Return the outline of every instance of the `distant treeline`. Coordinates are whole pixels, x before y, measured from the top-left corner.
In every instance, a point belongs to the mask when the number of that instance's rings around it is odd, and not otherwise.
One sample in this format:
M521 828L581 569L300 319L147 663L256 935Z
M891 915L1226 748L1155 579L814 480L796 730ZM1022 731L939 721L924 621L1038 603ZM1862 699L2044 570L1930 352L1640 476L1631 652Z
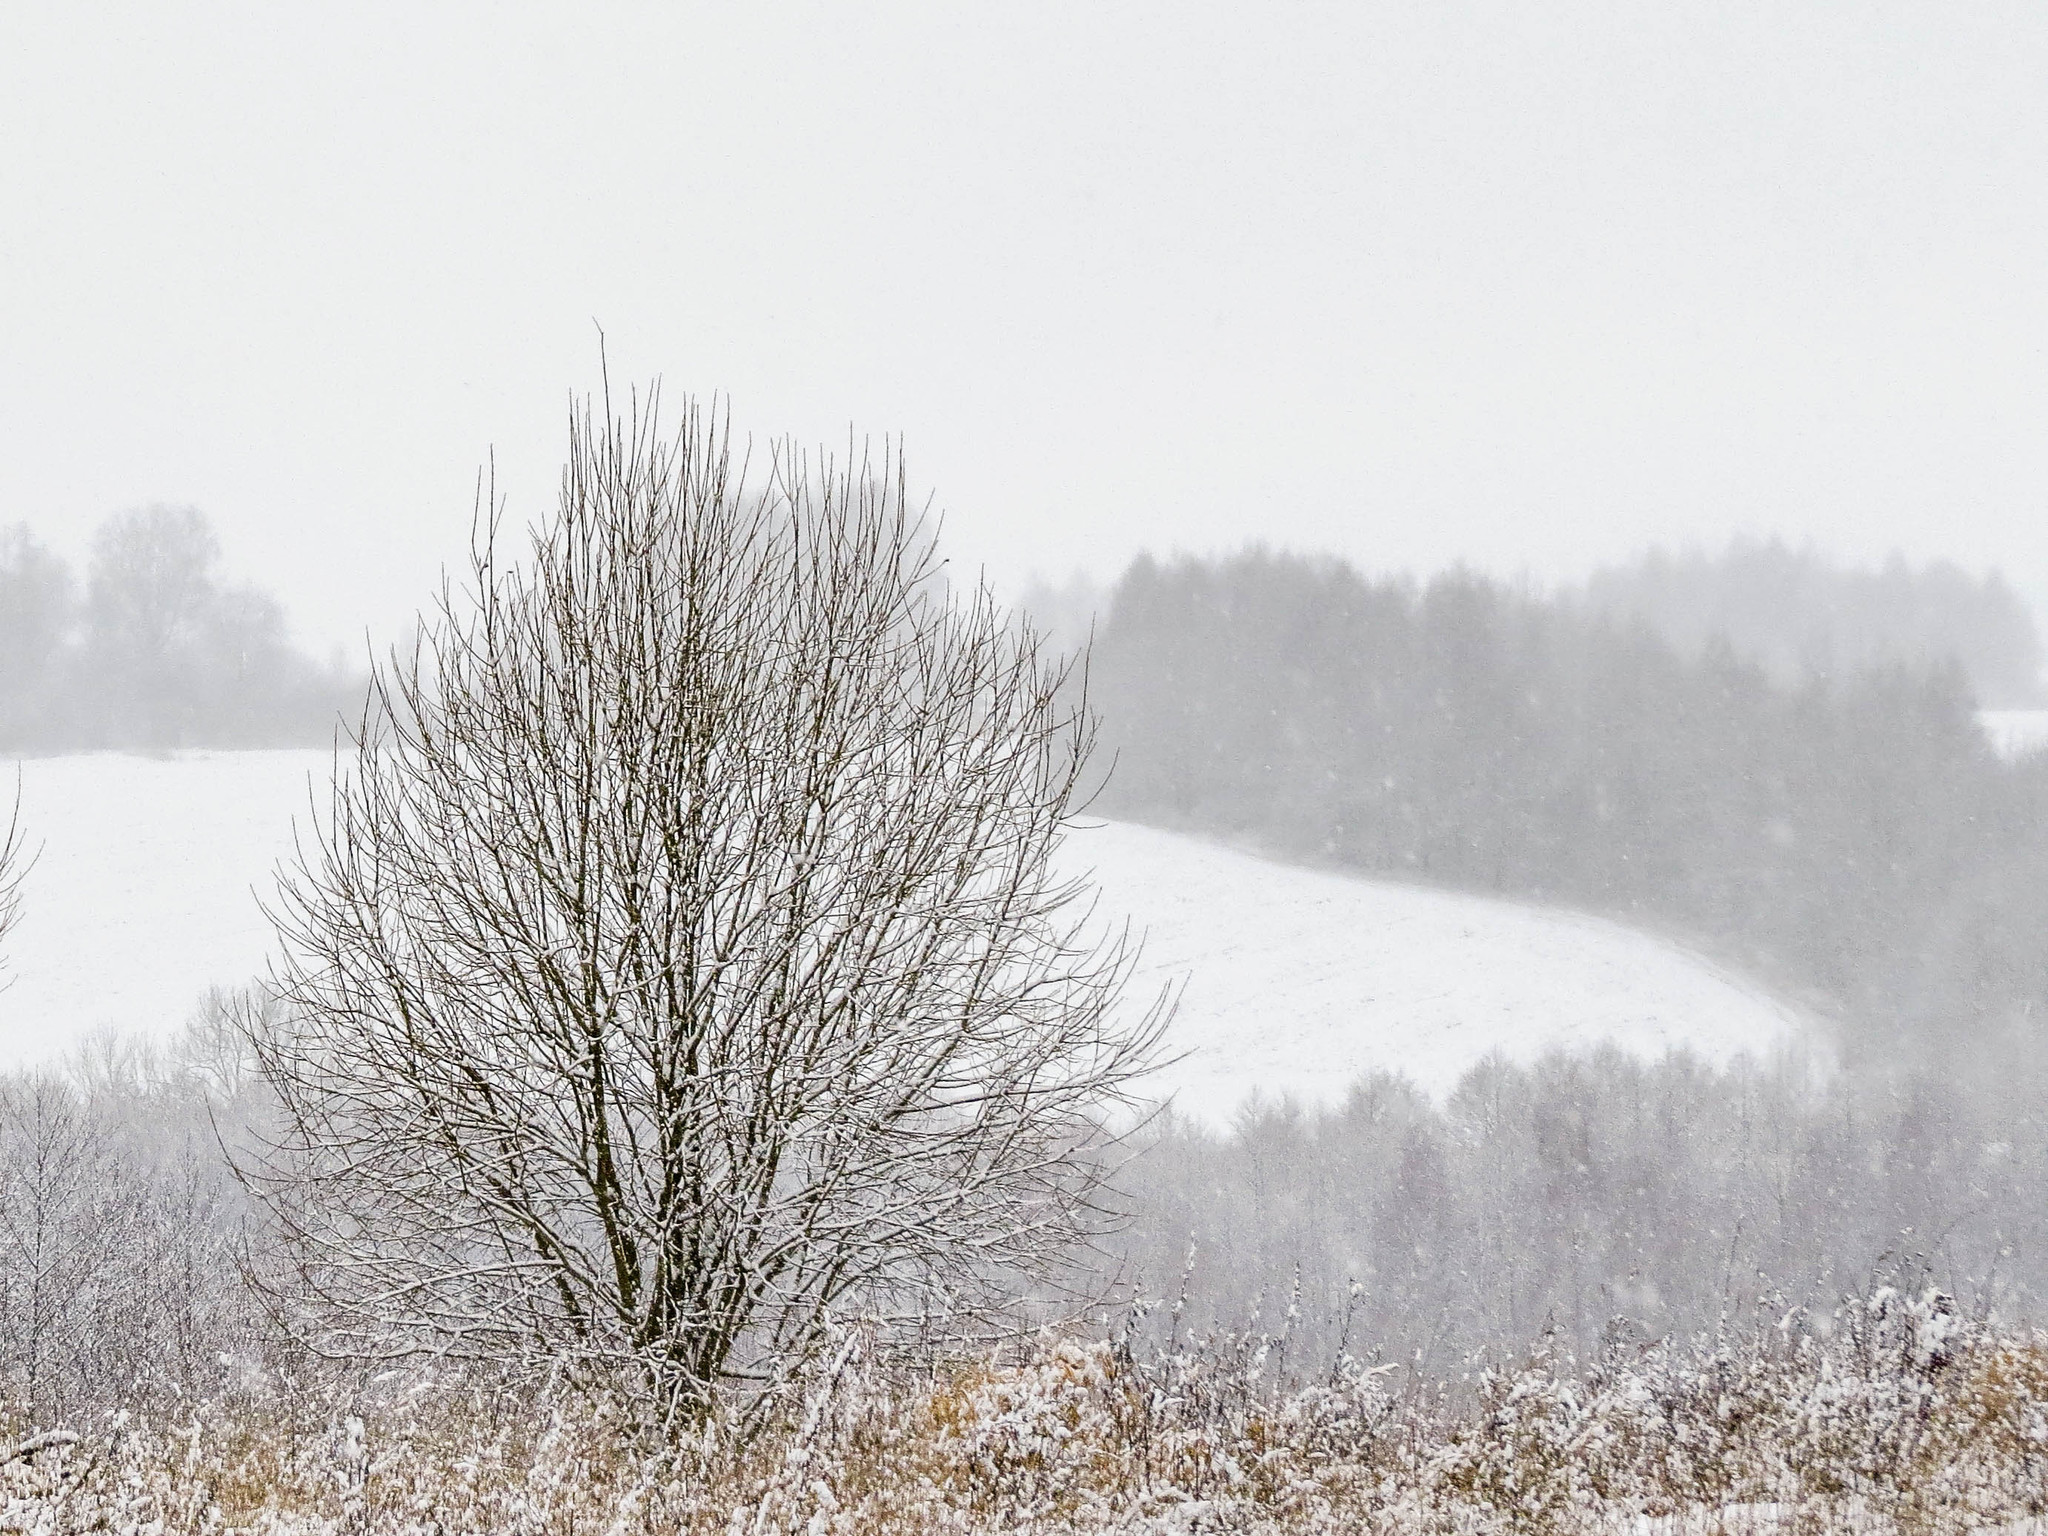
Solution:
M1512 1360L1545 1335L1587 1363L1657 1336L1682 1340L1729 1322L1737 1336L1805 1304L1823 1315L1846 1293L1941 1284L1970 1312L2016 1326L2048 1320L2048 1052L1930 1070L1809 1076L1795 1063L1739 1063L1720 1071L1679 1055L1653 1065L1608 1050L1586 1057L1478 1064L1440 1105L1400 1078L1369 1076L1329 1110L1252 1106L1226 1134L1166 1118L1140 1130L1114 1178L1125 1223L1091 1250L1082 1292L1161 1301L1146 1321L1162 1335L1262 1330L1287 1340L1274 1373L1321 1380L1338 1354L1421 1365L1426 1379L1456 1378L1476 1351ZM99 1039L73 1056L66 1072L0 1070L0 1387L13 1411L46 1421L207 1400L241 1382L309 1366L245 1282L289 1262L221 1153L265 1138L276 1114L230 1021L230 1009L275 1005L214 993L166 1047Z
M1096 637L1090 684L1116 761L1100 807L1107 815L1249 839L1277 853L1473 890L1579 904L1678 929L1812 995L1872 1042L2040 1027L2048 1002L2048 763L2002 764L1977 728L1971 684L1955 661L1898 662L1781 682L1718 639L1691 654L1642 624L1456 571L1426 583L1367 579L1341 562L1253 552L1222 560L1137 561L1118 584Z
M1580 1360L1647 1338L1710 1335L1723 1320L1745 1330L1760 1301L1767 1321L1880 1284L1946 1286L1969 1312L2013 1323L2048 1322L2048 1096L2041 1052L1982 1068L1810 1077L1795 1066L1743 1063L1718 1071L1681 1056L1650 1065L1609 1049L1592 1057L1478 1065L1440 1106L1399 1078L1368 1077L1338 1107L1310 1112L1271 1103L1243 1113L1228 1135L1177 1122L1160 1127L1124 1173L1135 1219L1119 1241L1124 1272L1143 1295L1171 1303L1185 1285L1185 1307L1154 1313L1155 1324L1188 1332L1244 1327L1256 1309L1269 1330L1289 1329L1300 1362L1327 1361L1342 1347L1445 1373L1481 1350L1513 1356L1547 1331Z
M1102 1244L1035 1344L914 1354L867 1347L859 1318L761 1415L675 1431L621 1403L597 1357L546 1372L446 1355L320 1360L284 1333L294 1285L292 1257L221 1153L264 1143L276 1114L225 1012L262 1003L216 996L167 1050L100 1042L61 1073L0 1072L0 1390L7 1398L12 1530L732 1531L732 1511L771 1511L773 1529L882 1532L1723 1530L1712 1509L1795 1510L1777 1529L1980 1531L2043 1503L2048 1382L2039 1334L2048 1232L2048 1084L2012 1072L1971 1098L1943 1079L1804 1083L1795 1072L1597 1057L1478 1067L1440 1107L1393 1079L1369 1079L1329 1113L1251 1112L1229 1136L1156 1125L1117 1172L1132 1221Z
M151 507L110 517L95 536L83 581L21 525L0 533L0 752L15 753L99 748L260 747L327 743L340 713L361 701L362 684L343 670L316 664L289 645L282 608L261 591L221 585L217 572L220 546L202 514L190 508Z
M1582 595L1594 611L1645 623L1688 656L1700 656L1720 639L1783 685L1900 662L1922 667L1952 659L1960 665L1984 708L2021 708L2043 704L2041 642L2026 605L1995 572L1978 580L1948 561L1910 567L1898 554L1877 570L1842 569L1810 549L1797 552L1776 541L1737 540L1721 553L1653 551L1632 564L1600 570L1586 584Z

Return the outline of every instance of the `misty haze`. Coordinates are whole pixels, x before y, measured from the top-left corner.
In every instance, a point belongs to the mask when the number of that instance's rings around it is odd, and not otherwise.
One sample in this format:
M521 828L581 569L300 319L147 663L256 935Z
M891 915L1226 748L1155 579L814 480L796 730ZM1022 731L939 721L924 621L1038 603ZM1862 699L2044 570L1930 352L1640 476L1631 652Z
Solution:
M2020 1532L2048 1525L2048 438L2045 21L2024 8L1749 13L1461 5L1255 10L1063 7L1028 14L603 8L261 17L199 3L0 18L0 755L13 783L0 875L0 1530L390 1533Z

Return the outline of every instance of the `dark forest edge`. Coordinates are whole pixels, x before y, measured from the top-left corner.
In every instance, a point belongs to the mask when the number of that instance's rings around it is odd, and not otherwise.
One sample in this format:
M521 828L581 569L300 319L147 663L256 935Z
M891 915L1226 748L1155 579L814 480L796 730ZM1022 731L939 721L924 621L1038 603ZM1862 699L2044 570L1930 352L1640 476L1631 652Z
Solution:
M1785 681L1722 635L1687 649L1636 617L1572 593L1541 594L1458 570L1425 582L1366 578L1342 562L1255 550L1221 559L1138 560L1116 585L1096 623L1089 684L1115 765L1095 809L1110 816L1253 842L1277 856L1476 891L1584 907L1693 938L1840 1022L1846 1055L1995 1044L2034 1033L2048 1001L2048 762L2001 762L1985 741L1972 680L1955 656L1919 651ZM2039 655L2027 626L2005 656L2015 677ZM2001 583L1975 589L2007 629Z
M0 532L0 751L17 755L98 749L250 748L330 745L339 720L360 711L364 679L338 663L318 664L291 645L281 604L257 589L221 582L219 544L204 515L192 508L156 506L115 514L100 525L82 579L20 524Z

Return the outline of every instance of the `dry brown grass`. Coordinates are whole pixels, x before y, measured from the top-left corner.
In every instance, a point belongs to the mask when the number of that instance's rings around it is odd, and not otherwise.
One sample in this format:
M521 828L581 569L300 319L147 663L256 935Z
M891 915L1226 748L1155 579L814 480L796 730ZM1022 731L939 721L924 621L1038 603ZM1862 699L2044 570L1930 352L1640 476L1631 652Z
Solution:
M1020 1363L977 1362L923 1377L862 1364L821 1373L752 1435L717 1422L682 1436L656 1434L601 1392L515 1389L408 1377L344 1391L269 1389L150 1422L114 1417L0 1465L0 1529L269 1533L453 1533L930 1536L967 1532L1578 1532L1845 1531L1939 1533L2030 1529L2048 1507L2048 1342L1961 1325L1939 1297L1883 1293L1849 1304L1827 1327L1772 1329L1744 1343L1662 1347L1583 1371L1539 1356L1451 1389L1345 1364L1318 1385L1277 1385L1257 1340L1214 1340L1201 1349L1145 1354L1102 1341L1049 1340Z

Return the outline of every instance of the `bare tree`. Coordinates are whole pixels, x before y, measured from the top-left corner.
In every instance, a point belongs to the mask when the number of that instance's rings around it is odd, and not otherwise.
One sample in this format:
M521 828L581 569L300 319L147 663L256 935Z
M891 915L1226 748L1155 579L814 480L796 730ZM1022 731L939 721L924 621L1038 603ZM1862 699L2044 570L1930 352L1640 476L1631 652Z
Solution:
M121 1198L119 1174L102 1131L67 1084L47 1074L0 1080L0 1366L11 1392L32 1416L68 1384L72 1361L95 1346L88 1323L114 1251L117 1223L105 1219Z
M219 543L204 515L195 508L158 505L110 517L95 534L86 588L84 660L102 696L100 730L110 741L135 731L145 746L174 746L184 744L204 711L199 692L207 679L197 657L218 592L215 571L220 555Z
M749 493L724 429L692 404L675 438L659 436L653 402L574 421L559 510L516 565L486 518L467 590L446 589L410 658L392 658L316 835L280 883L282 1023L250 1030L258 1062L282 1109L275 1147L250 1177L282 1222L313 1309L302 1317L309 1343L345 1355L566 1356L630 1363L671 1402L702 1403L720 1382L765 1378L818 1347L838 1315L885 1321L984 1318L1020 1276L1045 1274L1097 1221L1104 1129L1157 1042L1163 1004L1129 1018L1113 1008L1133 957L1125 936L1096 929L1087 886L1050 873L1094 735L1057 662L983 592L953 597L895 457L816 461L778 449L760 494Z

